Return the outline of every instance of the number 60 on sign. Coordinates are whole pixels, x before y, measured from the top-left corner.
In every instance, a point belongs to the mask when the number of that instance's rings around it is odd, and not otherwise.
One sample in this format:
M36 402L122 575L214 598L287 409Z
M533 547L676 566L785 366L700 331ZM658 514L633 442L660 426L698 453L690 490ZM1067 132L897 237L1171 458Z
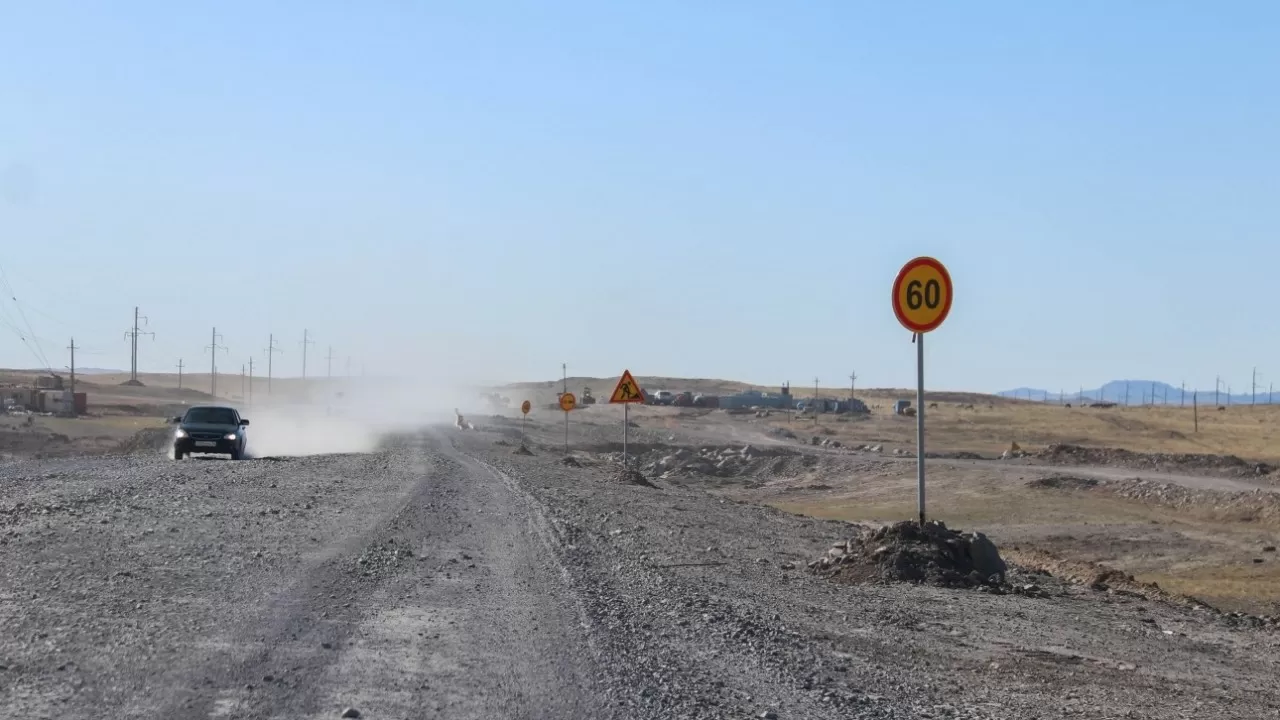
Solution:
M896 317L905 328L915 333L927 333L939 327L949 314L952 302L952 283L949 273L939 261L930 257L917 257L902 267L894 282L892 303Z

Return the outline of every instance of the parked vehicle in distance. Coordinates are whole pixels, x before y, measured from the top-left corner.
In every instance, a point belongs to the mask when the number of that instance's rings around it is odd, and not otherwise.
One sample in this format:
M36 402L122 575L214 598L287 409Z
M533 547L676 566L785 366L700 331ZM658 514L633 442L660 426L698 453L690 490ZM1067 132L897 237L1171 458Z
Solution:
M651 394L651 403L655 405L671 405L675 399L675 395L672 391L666 390L659 390Z
M190 407L183 416L172 418L177 427L174 434L173 456L177 461L192 453L227 454L233 461L244 458L247 443L246 428L250 423L248 419L242 418L234 407L207 405L199 405Z

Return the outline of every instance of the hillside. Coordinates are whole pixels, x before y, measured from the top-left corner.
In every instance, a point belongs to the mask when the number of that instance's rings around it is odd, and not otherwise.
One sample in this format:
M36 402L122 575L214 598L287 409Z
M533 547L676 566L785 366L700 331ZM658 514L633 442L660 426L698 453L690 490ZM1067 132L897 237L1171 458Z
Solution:
M1100 400L1132 405L1152 404L1152 396L1156 405L1190 405L1195 400L1207 406L1215 402L1220 405L1232 405L1253 404L1255 399L1250 393L1235 393L1228 396L1225 386L1216 396L1213 390L1186 388L1159 381L1147 380L1113 380L1098 388L1069 390L1065 388L1051 391L1040 388L1023 387L1002 391L996 394L1002 397L1060 404L1064 403L1092 402ZM1274 400L1280 401L1280 393L1269 395L1266 388L1260 388L1256 399L1256 404L1267 404Z

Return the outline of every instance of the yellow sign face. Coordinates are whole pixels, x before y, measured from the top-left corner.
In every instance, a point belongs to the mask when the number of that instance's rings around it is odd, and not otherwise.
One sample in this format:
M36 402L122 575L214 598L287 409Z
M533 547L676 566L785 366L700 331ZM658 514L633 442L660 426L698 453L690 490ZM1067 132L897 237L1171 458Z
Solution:
M629 371L625 370L617 385L609 401L611 403L644 403L645 398L642 390Z
M522 414L526 415L530 412L531 408L531 402L528 400L524 400L521 406L521 410Z
M903 326L915 333L927 333L939 327L948 316L952 303L953 288L949 273L939 261L930 257L919 257L907 263L900 271L893 285L892 304L896 317Z
M566 412L573 410L576 406L576 397L571 393L566 392L560 396L559 403L562 410Z

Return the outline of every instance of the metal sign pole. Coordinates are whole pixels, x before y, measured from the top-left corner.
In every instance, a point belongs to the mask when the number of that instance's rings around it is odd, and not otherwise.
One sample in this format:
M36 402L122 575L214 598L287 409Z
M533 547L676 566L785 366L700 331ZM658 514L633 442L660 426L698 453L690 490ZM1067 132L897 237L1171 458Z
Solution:
M950 276L944 266L934 258L923 256L912 260L902 267L895 279L891 296L893 310L901 325L913 332L913 341L917 346L917 385L916 404L917 436L918 512L921 527L926 523L926 508L925 467L926 461L925 438L924 358L923 341L924 335L938 328L948 316L952 303L953 289Z
M629 407L630 403L626 403L624 406L623 459L623 467L625 471L628 467L628 448L629 414Z
M566 457L568 454L569 423L569 412L565 410L565 431L564 450Z
M918 505L919 521L922 526L926 523L925 467L925 415L924 392L924 360L923 341L924 333L916 333L917 355L917 443Z

